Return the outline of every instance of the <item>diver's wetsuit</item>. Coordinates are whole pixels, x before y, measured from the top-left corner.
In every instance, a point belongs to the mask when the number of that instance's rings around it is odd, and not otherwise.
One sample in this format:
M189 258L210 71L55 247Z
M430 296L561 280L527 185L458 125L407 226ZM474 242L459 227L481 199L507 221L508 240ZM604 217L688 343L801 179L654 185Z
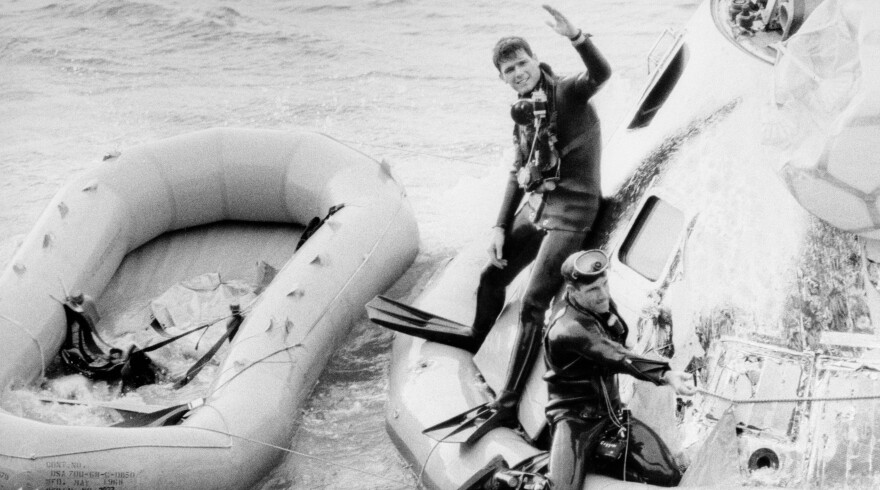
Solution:
M539 351L544 314L563 282L558 272L564 259L580 248L597 214L601 197L600 178L601 137L599 119L589 100L611 75L611 67L589 38L575 45L588 71L569 77L555 77L547 64L541 64L542 76L539 86L548 93L548 127L557 140L555 147L560 157L559 179L552 191L532 194L528 203L517 210L525 194L517 179L517 171L527 163L531 143L528 132L521 125L514 128L517 154L508 182L496 225L505 229L505 239L501 254L509 263L502 270L490 264L482 272L477 293L477 305L473 327L478 343L484 339L493 325L505 302L505 289L522 270L534 260L535 265L522 299L518 336L512 356L504 392L519 393L526 378L525 374Z
M550 477L554 489L581 489L586 472L598 472L621 478L624 471L623 458L611 464L594 461L594 452L600 436L608 430L614 430L608 408L610 404L615 414L622 407L615 375L621 373L659 385L663 384L662 375L671 368L667 363L638 356L623 346L628 330L612 304L611 313L602 315L584 309L567 297L554 316L544 338L544 347L549 400L545 411L551 425L553 438L550 457ZM667 447L655 432L638 420L631 418L630 441L626 458L626 480L666 486L675 486L682 477Z

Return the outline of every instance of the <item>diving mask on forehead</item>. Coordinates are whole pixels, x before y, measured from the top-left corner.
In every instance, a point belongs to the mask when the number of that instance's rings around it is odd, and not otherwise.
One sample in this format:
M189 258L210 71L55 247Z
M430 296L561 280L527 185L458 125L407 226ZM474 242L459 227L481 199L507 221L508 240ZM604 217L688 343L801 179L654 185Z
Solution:
M564 278L567 282L574 283L588 284L604 276L610 261L608 256L601 250L597 249L580 251L569 256L564 262L561 268L561 272Z

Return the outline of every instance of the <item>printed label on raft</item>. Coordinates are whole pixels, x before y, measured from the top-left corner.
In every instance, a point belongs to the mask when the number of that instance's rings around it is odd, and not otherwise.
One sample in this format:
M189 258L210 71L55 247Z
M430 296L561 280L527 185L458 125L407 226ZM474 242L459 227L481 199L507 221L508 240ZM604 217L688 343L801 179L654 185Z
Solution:
M77 462L69 462L53 461L46 463L42 485L45 490L129 490L137 488L135 471L115 470L107 471L91 470L81 463Z

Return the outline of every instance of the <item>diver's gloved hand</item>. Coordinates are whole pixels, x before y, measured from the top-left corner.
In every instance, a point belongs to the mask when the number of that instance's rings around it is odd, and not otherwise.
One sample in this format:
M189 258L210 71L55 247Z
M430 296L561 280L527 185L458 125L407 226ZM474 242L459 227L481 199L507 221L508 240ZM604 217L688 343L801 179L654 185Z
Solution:
M696 388L694 385L692 375L681 371L668 370L661 376L665 384L673 388L678 395L690 396L696 393Z

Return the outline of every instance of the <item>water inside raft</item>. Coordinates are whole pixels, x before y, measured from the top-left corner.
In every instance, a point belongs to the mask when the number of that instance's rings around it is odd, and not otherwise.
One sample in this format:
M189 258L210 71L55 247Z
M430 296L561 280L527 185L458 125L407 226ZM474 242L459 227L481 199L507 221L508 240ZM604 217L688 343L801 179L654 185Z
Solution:
M149 326L154 314L172 335L204 323L214 323L204 331L192 334L147 354L165 373L158 382L123 393L121 383L91 380L80 374L65 374L58 355L43 378L34 385L18 389L4 399L2 408L15 415L55 424L91 426L104 426L123 421L117 410L87 404L91 402L123 401L137 404L170 406L208 396L211 383L228 346L227 342L191 383L175 390L172 385L225 333L230 304L238 302L246 316L248 307L256 298L261 284L274 269L280 269L294 254L304 228L287 224L236 222L229 221L194 227L163 234L128 254L97 301L100 320L97 326L100 335L110 344L125 350L132 344L142 348L165 339ZM50 399L79 400L83 405L46 402Z

